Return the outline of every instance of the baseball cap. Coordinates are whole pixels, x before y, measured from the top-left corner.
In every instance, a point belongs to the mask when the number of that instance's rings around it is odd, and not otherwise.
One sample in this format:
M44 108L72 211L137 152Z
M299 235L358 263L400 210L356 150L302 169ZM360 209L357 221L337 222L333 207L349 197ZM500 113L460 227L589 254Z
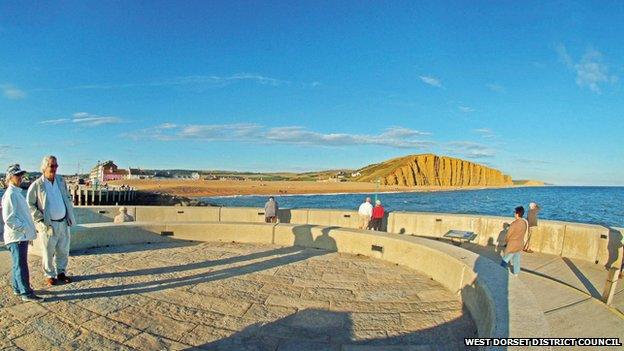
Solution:
M11 176L17 176L22 175L26 173L27 172L21 169L19 164L12 164L14 165L10 165L7 169L7 174Z

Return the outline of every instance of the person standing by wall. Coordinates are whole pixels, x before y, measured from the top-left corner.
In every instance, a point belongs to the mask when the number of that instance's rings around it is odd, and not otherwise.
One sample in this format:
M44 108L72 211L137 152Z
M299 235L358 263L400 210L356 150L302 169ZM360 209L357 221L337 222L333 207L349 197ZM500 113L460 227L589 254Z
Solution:
M20 296L23 301L40 302L44 301L44 299L36 295L30 285L29 269L27 260L29 241L36 239L36 230L26 201L19 186L22 182L23 176L26 172L20 169L19 163L9 166L6 175L6 182L7 188L2 198L2 216L4 220L4 241L11 254L12 262L12 283L14 294Z
M43 158L41 165L42 176L34 181L29 188L27 194L27 201L37 230L42 240L42 260L46 283L49 287L60 283L71 283L71 278L66 275L66 271L69 259L70 241L70 228L75 222L73 204L68 193L66 184L61 176L57 174L58 164L56 156L49 155Z
M123 206L119 208L119 213L116 217L115 215L113 222L115 223L119 223L130 222L134 221L134 217L133 217L127 213L127 208Z
M364 229L368 228L370 222L372 217L373 207L371 203L371 198L367 197L363 203L359 206L358 213L360 220L359 229Z
M518 276L521 269L521 253L523 248L525 236L528 230L528 222L523 217L525 211L523 207L521 206L515 208L515 220L510 225L505 238L506 246L501 264L502 267L506 268L511 260L514 276Z
M528 253L533 253L530 247L531 243L531 238L533 234L537 229L538 221L538 214L541 209L534 201L529 204L529 209L527 217L528 225L528 233L526 241L523 250Z
M377 231L381 231L382 221L384 217L385 211L382 205L380 200L376 200L375 205L375 207L373 208L371 220L368 228Z
M265 209L265 222L268 223L276 223L277 221L277 215L279 208L278 204L275 200L273 196L271 196L265 204L264 211Z

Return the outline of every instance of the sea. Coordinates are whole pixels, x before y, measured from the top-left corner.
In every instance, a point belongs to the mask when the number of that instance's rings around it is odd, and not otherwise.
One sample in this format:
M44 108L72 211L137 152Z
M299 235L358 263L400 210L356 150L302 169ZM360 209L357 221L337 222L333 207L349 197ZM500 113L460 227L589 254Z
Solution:
M366 196L379 199L387 211L435 212L463 214L477 214L512 217L515 206L523 206L527 209L530 202L537 202L542 209L539 215L541 219L546 219L595 224L607 226L624 227L624 187L580 186L546 186L542 187L523 187L492 189L421 192L373 193L349 194L297 195L274 195L281 208L357 209ZM263 207L268 196L242 196L201 197L200 199L214 205L233 207ZM0 188L0 196L4 193Z
M365 197L378 198L387 211L439 212L461 214L477 214L513 217L515 206L523 206L527 209L530 202L536 202L542 209L539 215L540 219L546 219L594 224L607 226L624 227L624 187L582 186L545 186L541 187L523 187L492 189L421 192L413 192L350 194L297 195L275 195L276 200L281 208L316 208L351 209L356 210ZM230 207L263 207L268 196L221 196L219 197L202 197L201 199L211 204Z

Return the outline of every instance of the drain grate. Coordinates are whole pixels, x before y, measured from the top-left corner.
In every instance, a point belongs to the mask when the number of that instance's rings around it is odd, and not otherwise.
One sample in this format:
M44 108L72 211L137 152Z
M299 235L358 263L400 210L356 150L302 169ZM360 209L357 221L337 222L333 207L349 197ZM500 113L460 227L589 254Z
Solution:
M383 247L383 246L376 245L372 245L371 248L372 251L374 251L378 252L383 253L384 248Z

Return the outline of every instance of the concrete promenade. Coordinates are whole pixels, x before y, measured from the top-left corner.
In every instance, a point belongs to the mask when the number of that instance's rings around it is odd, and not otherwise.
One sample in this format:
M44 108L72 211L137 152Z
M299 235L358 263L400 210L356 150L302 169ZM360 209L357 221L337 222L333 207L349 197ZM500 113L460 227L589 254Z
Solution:
M227 350L333 350L337 351L366 350L463 350L463 337L476 337L476 326L457 296L422 273L378 259L315 249L264 244L172 242L99 248L75 252L71 260L71 272L77 275L75 283L43 289L39 257L32 255L30 261L33 287L49 300L42 304L22 302L11 294L8 273L0 277L0 349L23 350L133 350L188 349ZM5 250L0 257L2 267L8 266Z
M539 253L523 253L521 263L522 271L519 277L533 293L544 312L546 318L550 325L553 337L619 337L624 343L624 285L620 280L615 298L611 308L600 301L607 274L601 265L578 259L572 259L558 256ZM462 247L496 262L500 262L500 255L495 246L484 246L472 244L463 244Z
M506 274L498 265L501 251L494 245L501 237L500 227L508 219L502 218L439 214L399 213L389 218L388 225L396 234L351 230L354 215L349 211L289 210L277 225L258 223L264 213L256 209L238 208L195 208L131 207L134 217L141 221L116 225L111 223L116 207L80 208L79 222L92 224L79 225L73 232L72 248L77 252L87 249L106 254L107 246L144 244L142 251L149 251L159 241L162 246L174 242L198 245L188 241L229 243L233 241L255 245L277 245L290 250L325 250L381 258L387 263L404 265L431 277L447 289L462 296L478 327L479 335L578 337L618 337L624 341L624 320L621 312L624 304L624 286L619 285L612 308L599 301L607 275L603 264L621 262L620 247L622 229L560 222L544 221L536 238L537 247L544 252L523 255L523 273L517 278ZM448 228L479 231L478 240L473 244L465 244L459 249L439 238ZM103 289L129 279L131 284L143 282L134 282L119 270L124 277L94 288ZM8 263L8 254L0 249L0 275ZM403 339L387 334L374 339L396 342ZM0 294L0 308L8 303L8 299ZM401 285L402 295L413 287L409 285ZM440 346L433 342L427 344L427 349ZM358 348L373 345L356 344ZM438 319L438 325L448 325ZM488 329L493 324L497 330ZM420 233L425 237L413 237Z

